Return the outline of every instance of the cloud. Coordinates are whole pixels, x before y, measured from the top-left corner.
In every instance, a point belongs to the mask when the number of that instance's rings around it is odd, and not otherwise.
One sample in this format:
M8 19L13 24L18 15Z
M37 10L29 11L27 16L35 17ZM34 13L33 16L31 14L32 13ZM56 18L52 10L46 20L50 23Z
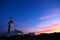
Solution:
M27 31L31 32L35 29L32 28L28 28Z
M60 25L60 22L55 22L53 23L51 23L53 24L47 27L49 28L53 28L59 25Z
M51 24L53 25L48 26L45 28L43 29L46 30L55 29L60 27L60 23L58 22L56 23Z
M24 31L26 32L24 33L35 32L36 36L37 35L41 33L50 33L56 31L56 32L60 31L60 22L51 22L53 23L48 26L46 25L48 24L38 24L33 27L31 26L27 27ZM25 23L24 25L26 26Z
M57 16L60 16L60 14L55 14L53 15L49 15L38 18L40 20L42 20L50 18Z
M40 17L37 19L42 20L49 18L55 17L56 16L60 16L60 8L53 8L55 9L51 9L46 12L43 13L47 15L46 16Z
M31 25L29 25L23 22L18 22L16 24L17 25L17 28L16 29L20 29L21 27L24 28L25 30L23 31L32 32L36 30L36 28L38 29L38 28L41 28L42 26L47 26L45 24L38 24L32 27ZM25 28L24 28L25 27Z
M46 26L46 24L38 24L34 27L39 27L37 28L44 26Z
M45 16L38 19L43 20L48 18L51 18L53 16Z
M44 24L38 24L33 27L30 27L26 29L27 32L25 33L34 32L39 28L40 30L43 26L47 26ZM38 33L37 31L36 34Z
M25 33L28 33L33 32L34 28L30 27L31 28L27 28Z
M35 32L34 31L35 35L38 35L42 33L39 31Z
M36 35L38 35L42 33L51 33L56 32L60 32L60 22L56 22L58 23L53 23L52 25L48 26L45 28L41 30L35 32Z

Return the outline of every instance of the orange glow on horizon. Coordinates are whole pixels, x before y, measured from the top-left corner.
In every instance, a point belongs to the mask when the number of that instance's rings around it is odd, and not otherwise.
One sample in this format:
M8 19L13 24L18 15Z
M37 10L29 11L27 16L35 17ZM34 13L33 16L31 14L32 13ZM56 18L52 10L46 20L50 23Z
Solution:
M56 24L51 25L43 30L41 31L35 32L35 35L38 35L42 33L48 33L48 34L56 32L60 32L60 23L56 23Z

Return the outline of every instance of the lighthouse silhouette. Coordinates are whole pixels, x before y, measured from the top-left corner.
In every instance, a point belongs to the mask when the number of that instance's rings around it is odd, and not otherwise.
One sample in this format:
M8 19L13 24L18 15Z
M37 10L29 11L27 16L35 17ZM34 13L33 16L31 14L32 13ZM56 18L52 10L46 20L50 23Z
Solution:
M8 24L8 33L12 33L14 30L14 23L12 17L10 17Z
M8 31L2 34L4 35L1 36L6 36L7 37L17 35L23 35L23 32L20 30L15 29L14 27L14 23L12 17L9 18L8 27Z

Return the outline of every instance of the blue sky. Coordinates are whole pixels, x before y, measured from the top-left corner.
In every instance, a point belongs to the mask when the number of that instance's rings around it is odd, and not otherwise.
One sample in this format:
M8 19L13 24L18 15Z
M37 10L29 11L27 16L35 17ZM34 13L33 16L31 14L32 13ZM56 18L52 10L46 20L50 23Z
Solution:
M25 29L34 28L33 32L34 31L38 30L38 27L36 30L35 26L39 24L46 24L48 27L48 23L50 25L52 21L50 20L53 20L53 22L55 18L55 22L57 21L60 22L59 20L60 20L59 16L60 18L60 15L57 14L60 14L59 10L60 12L60 0L0 0L0 29L4 31L5 30L9 27L8 26L9 18L12 17L14 21L15 30L16 29L18 29L24 31L25 32L27 32L25 31L30 32ZM47 15L47 19L40 20L42 19L40 18L46 17ZM39 30L43 28L45 27L40 27ZM58 16L53 16L53 15L57 15ZM51 16L53 17L48 17ZM58 20L56 20L56 19L57 19ZM50 21L51 21L51 22L50 23Z

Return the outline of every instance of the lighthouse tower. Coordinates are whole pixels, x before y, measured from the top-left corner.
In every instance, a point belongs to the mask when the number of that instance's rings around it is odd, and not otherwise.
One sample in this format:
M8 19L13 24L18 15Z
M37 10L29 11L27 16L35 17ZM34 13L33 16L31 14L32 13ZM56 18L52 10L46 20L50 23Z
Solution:
M23 32L19 30L15 29L14 28L14 23L12 17L10 17L8 24L8 32L4 33L3 35L7 37L10 36L19 35L23 35Z
M8 29L8 33L12 33L14 30L14 23L12 17L10 17L9 21L8 25L9 23L8 27L9 25Z

